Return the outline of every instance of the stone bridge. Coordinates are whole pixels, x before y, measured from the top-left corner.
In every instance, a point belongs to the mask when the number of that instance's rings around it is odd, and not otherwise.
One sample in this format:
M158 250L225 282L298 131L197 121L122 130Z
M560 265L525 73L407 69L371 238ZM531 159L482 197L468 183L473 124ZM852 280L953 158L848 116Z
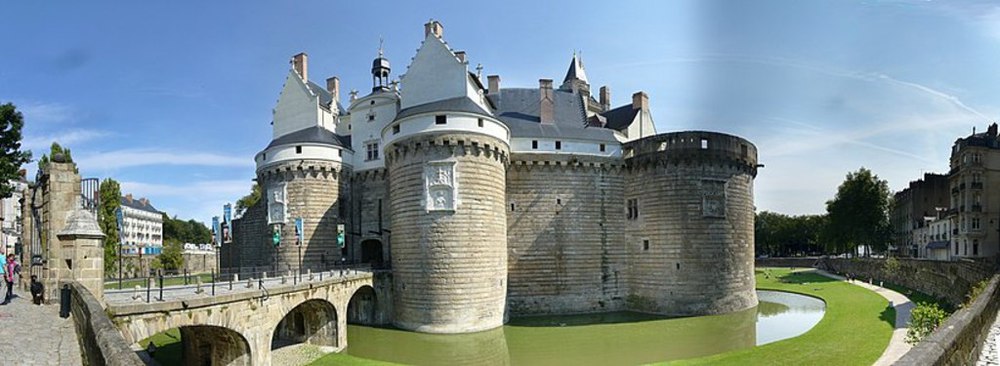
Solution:
M346 326L348 322L362 324L388 324L391 311L391 287L384 281L391 276L387 272L354 271L340 273L333 271L320 278L320 274L303 275L302 281L296 283L286 278L274 278L263 281L257 279L234 282L230 290L230 282L217 282L214 296L209 295L210 286L180 286L164 288L163 301L155 299L147 303L145 291L109 291L105 296L109 316L129 344L135 346L139 341L172 328L180 328L184 364L237 365L271 365L271 349L302 342L324 347L328 350L339 351L347 346ZM159 297L159 290L154 288L152 296Z

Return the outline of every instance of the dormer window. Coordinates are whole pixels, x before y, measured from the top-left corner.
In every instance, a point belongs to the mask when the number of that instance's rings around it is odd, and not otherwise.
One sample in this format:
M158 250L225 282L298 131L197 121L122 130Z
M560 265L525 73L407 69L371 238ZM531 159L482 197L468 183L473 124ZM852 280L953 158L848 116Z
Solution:
M561 141L555 141L555 149L557 150L561 150L562 146Z
M438 125L445 125L447 122L447 116L445 115L436 115L435 118L435 124Z

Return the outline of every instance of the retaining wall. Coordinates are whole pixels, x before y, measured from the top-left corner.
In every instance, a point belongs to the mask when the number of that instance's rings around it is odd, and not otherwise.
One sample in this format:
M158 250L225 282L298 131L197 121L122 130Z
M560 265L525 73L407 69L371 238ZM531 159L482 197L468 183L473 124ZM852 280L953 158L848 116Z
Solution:
M83 359L84 365L107 365L140 366L144 364L132 349L121 334L108 317L101 304L84 286L77 282L71 282L71 308L73 321L76 329Z
M951 304L960 304L965 301L966 295L975 284L988 279L995 273L995 265L983 262L961 261L950 262L914 259L897 259L900 265L897 273L891 274L885 272L885 261L881 259L852 259L824 258L819 261L819 267L837 273L850 274L859 279L889 282L947 300Z

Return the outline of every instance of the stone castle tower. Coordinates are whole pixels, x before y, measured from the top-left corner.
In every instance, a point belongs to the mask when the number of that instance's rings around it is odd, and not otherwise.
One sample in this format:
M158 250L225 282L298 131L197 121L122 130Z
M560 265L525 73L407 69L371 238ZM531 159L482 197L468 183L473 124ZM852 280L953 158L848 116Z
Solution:
M631 103L612 108L610 88L602 86L594 99L581 58L575 54L559 88L548 78L531 88L502 88L499 75L489 75L485 86L478 71L471 73L465 52L452 49L444 40L443 25L433 20L424 25L423 42L399 82L391 80L391 65L381 49L371 65L372 91L362 96L352 91L347 108L341 105L339 77L327 78L326 89L309 81L307 55L295 55L273 116L273 141L255 157L258 180L266 198L247 210L234 224L234 244L223 248L223 267L266 265L282 271L298 267L298 248L302 249L301 268L322 269L336 263L369 263L392 274L384 285L392 287L393 323L400 328L430 333L465 333L500 327L509 316L630 310L675 315L717 314L756 306L753 271L753 182L758 166L755 146L742 138L718 133L694 131L657 134L646 92L633 93ZM295 247L294 221L303 219L303 244ZM281 245L273 246L273 231L280 230Z

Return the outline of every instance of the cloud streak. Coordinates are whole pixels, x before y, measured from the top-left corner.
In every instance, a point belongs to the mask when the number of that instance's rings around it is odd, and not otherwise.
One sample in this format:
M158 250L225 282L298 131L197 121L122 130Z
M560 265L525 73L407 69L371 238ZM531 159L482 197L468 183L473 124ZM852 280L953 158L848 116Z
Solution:
M82 168L93 169L97 168L110 169L163 165L172 166L197 166L220 167L237 167L241 168L254 167L253 159L243 156L231 156L208 152L162 150L158 149L123 149L98 153L74 158Z
M57 142L61 145L69 147L79 144L112 135L107 131L84 129L74 129L52 135L36 136L26 133L22 143L23 149L38 150L46 150L53 142Z

